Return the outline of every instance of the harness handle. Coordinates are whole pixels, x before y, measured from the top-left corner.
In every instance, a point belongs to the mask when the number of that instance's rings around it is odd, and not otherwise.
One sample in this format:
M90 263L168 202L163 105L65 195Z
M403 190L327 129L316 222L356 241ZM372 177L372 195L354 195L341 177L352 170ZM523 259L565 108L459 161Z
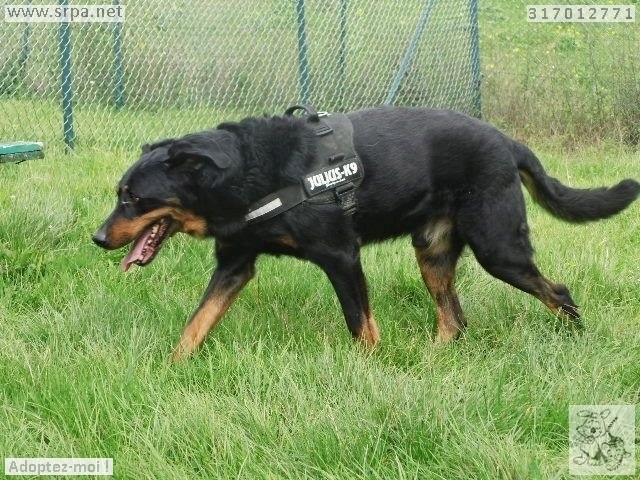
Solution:
M285 116L293 116L294 112L301 110L306 114L306 120L314 130L316 136L323 136L332 133L333 129L327 124L319 119L322 116L327 116L326 112L318 113L311 104L296 104L286 109L284 113Z
M285 110L284 115L287 116L292 116L297 110L301 110L306 113L310 121L319 121L319 117L318 113L315 109L312 104L297 104L292 106L291 106Z

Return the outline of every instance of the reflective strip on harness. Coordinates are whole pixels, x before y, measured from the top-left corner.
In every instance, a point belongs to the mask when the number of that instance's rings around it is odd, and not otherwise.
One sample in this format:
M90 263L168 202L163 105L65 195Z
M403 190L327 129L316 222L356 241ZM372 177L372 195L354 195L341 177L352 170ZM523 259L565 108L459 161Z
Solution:
M245 220L249 221L267 214L278 208L282 206L282 202L280 198L277 198L264 205L250 212L245 216Z
M286 211L303 202L307 197L304 191L298 184L285 187L271 194L252 204L249 211L244 218L247 222L256 222L263 221L276 216Z

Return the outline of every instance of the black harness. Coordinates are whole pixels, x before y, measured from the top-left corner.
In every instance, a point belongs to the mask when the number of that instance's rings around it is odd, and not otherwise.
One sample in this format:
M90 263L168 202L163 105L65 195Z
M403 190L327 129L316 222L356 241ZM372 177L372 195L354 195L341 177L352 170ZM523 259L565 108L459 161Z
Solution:
M315 131L317 152L311 172L301 177L299 183L285 187L265 197L251 205L244 219L251 224L272 218L306 201L310 203L339 203L345 215L352 215L357 209L356 190L364 178L363 166L355 151L353 143L353 127L348 117L343 114L331 114L324 112L318 113L311 105L295 105L285 110L285 115L290 116L297 110L305 111L307 124Z

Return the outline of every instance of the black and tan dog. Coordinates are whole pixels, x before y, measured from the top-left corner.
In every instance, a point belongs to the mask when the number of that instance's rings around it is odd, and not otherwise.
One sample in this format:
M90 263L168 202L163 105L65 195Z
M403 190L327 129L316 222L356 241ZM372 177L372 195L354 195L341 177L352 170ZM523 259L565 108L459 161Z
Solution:
M438 340L447 341L457 336L466 323L454 286L455 265L466 244L489 274L541 300L552 311L578 320L578 309L565 286L547 280L533 263L521 181L536 201L557 218L572 222L584 222L609 217L626 208L640 194L640 183L627 179L610 188L572 189L546 174L533 152L486 123L458 113L442 110L383 107L348 113L353 127L353 144L366 174L356 192L357 212L347 216L338 202L304 202L263 222L248 221L250 205L283 187L299 185L316 160L316 136L305 119L297 117L248 118L238 123L225 123L214 129L144 147L141 158L125 173L117 188L117 206L93 238L103 248L116 249L133 242L132 251L121 261L124 271L134 264L147 265L154 259L164 241L176 232L215 238L217 265L200 305L188 323L173 354L175 358L191 353L201 344L254 273L254 262L259 254L291 255L312 261L326 272L337 294L351 335L373 346L380 338L370 307L359 253L361 245L410 233L424 282L437 306Z

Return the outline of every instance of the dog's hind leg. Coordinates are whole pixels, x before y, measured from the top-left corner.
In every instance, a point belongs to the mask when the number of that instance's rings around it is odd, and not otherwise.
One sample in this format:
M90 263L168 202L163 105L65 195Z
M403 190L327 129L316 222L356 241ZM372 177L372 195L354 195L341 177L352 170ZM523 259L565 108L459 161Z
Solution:
M436 340L440 342L447 342L459 336L462 330L466 325L466 321L460 305L454 284L456 264L463 247L463 242L458 238L453 229L453 224L449 218L439 218L431 221L423 228L413 233L412 240L423 280L436 305L437 313L437 335Z
M236 252L232 248L224 246L218 242L216 246L216 255L218 263L205 293L198 308L188 322L172 355L172 360L177 361L193 353L202 343L208 334L212 330L228 309L242 289L253 276L255 271L254 266L256 255L242 252Z
M530 242L523 195L518 182L505 187L502 193L494 196L486 195L458 212L459 228L472 249L477 259L484 269L493 276L537 298L563 320L568 320L580 327L578 308L565 285L553 283L543 276L533 261L533 248Z
M380 337L377 325L370 308L366 283L360 260L359 249L355 246L352 251L328 250L323 248L321 252L310 253L309 258L323 269L327 275L339 299L348 328L354 339L362 341L369 347L373 347L379 342Z

